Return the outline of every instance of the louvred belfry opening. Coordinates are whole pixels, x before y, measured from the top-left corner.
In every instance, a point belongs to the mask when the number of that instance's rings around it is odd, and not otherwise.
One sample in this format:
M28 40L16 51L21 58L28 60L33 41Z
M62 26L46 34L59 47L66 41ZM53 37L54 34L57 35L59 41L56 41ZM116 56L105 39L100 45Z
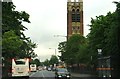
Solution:
M71 1L73 0L68 0L67 3L67 38L68 38L74 34L78 34L83 35L84 30L83 32L84 29L83 28L83 1L81 0L77 0Z

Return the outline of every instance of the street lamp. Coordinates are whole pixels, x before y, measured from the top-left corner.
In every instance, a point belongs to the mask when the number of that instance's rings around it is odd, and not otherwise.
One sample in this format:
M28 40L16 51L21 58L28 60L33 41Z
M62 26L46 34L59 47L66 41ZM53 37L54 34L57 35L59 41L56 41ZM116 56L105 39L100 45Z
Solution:
M68 36L60 35L54 35L54 37L66 37Z
M66 37L67 40L67 36L61 35L54 35L54 37Z
M54 49L55 51L55 57L56 55L56 49L54 48L48 48L50 49Z
M102 60L101 57L102 53L102 49L97 49L98 53L98 68L102 68L103 66ZM98 70L98 76L101 77L102 77L103 73L103 71L102 70Z
M102 49L97 49L98 51L98 55L101 56L102 54Z

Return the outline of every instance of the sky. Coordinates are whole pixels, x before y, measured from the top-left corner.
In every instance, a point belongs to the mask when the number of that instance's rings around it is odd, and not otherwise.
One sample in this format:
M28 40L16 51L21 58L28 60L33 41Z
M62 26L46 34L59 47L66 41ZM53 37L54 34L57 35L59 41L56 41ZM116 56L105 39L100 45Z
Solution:
M33 42L37 44L37 48L34 49L34 52L37 54L40 61L45 61L46 59L50 59L51 55L55 55L55 49L57 55L60 55L58 48L58 44L61 42L66 41L67 29L67 0L12 0L12 1L16 7L16 10L19 11L24 11L30 15L29 21L30 19L31 23L23 23L23 25L29 29L24 32L24 33L28 38L29 36L32 41ZM116 1L120 1L118 0L83 0L83 14L84 32L84 36L85 36L90 32L89 29L88 23L89 25L92 17L93 18L95 19L95 17L101 15L106 15L110 10L110 12L114 12L116 8L116 5L113 3L111 2ZM57 35L60 35L58 38ZM70 0L73 1L75 0Z

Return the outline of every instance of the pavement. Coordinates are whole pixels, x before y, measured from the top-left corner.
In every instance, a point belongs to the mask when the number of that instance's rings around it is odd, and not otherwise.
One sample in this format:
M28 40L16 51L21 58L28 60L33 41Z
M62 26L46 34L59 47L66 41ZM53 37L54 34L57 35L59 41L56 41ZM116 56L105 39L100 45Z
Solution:
M94 75L88 74L75 73L71 73L71 76L74 77L96 77Z

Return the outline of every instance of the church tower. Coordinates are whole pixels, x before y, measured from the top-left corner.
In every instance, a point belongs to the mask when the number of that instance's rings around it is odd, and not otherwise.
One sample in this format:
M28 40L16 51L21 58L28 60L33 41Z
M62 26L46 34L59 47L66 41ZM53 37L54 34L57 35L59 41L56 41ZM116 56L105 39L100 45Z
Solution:
M68 0L67 3L67 38L68 38L74 34L79 34L83 35L83 1L81 0L77 0L79 1L73 0L75 1Z

